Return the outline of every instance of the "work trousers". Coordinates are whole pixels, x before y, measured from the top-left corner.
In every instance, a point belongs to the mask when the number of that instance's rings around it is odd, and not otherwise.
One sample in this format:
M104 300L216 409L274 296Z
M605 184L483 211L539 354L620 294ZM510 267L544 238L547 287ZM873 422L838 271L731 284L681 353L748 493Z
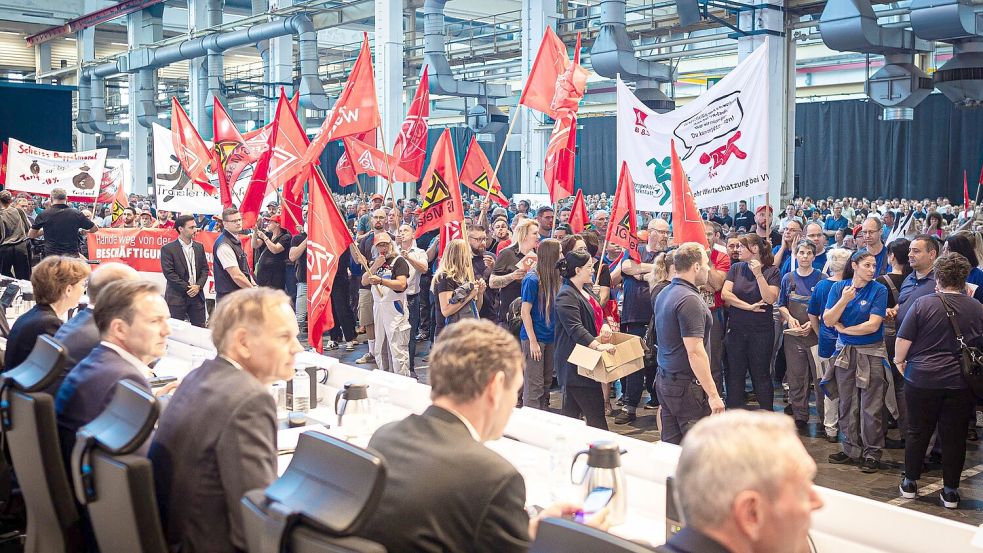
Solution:
M407 295L407 301L409 313L409 317L410 329L408 346L409 368L411 372L415 371L415 361L417 346L417 342L416 337L420 327L421 318L420 307L420 302L421 296L428 296L429 292L421 292L413 295Z
M625 405L629 407L637 408L640 402L643 389L649 392L650 396L656 398L655 386L655 378L656 366L646 364L642 369L624 377L625 383L625 393L624 397ZM624 332L644 339L648 324L639 322L631 322L622 324Z
M375 333L374 338L375 351L372 352L379 367L384 370L405 376L409 376L409 353L408 346L410 335L410 325L408 317L405 313L405 305L397 306L402 301L376 300L373 307L374 329ZM385 356L387 348L390 356Z
M430 288L432 283L432 274L428 272L421 275L419 288L420 292L419 307L418 306L419 318L418 329L421 329L429 335L431 334L431 327L433 324L433 304L431 300L433 297L430 292ZM411 338L415 339L415 335Z
M941 440L943 485L953 489L958 488L966 457L966 442L968 430L966 419L974 408L975 400L969 389L931 389L915 387L909 380L904 383L904 398L907 405L908 427L905 455L905 475L908 479L917 480L921 476L925 453L933 433L938 428Z
M725 311L723 307L711 310L712 325L710 329L709 354L711 373L719 395L724 396L724 358L725 354L724 339L726 329L725 320Z
M827 436L838 436L839 408L839 400L830 398L821 392L821 399L823 406L821 418ZM832 359L819 357L820 363L819 376L816 380L821 380L826 373L830 363L832 363ZM817 398L817 411L819 411L819 403L820 399Z
M586 387L575 387L565 386L563 392L563 403L561 411L562 415L578 419L584 417L588 426L608 431L608 425L605 416L605 401L600 382L594 386Z
M656 384L661 406L661 441L678 445L692 426L700 419L709 415L711 411L706 394L696 379L691 377L670 375L660 368L657 377Z
M880 460L885 439L883 414L885 393L887 389L885 370L881 363L872 358L867 388L857 389L856 369L853 362L850 367L834 367L839 397L839 422L844 435L842 451L851 458L858 458ZM963 419L965 425L965 415Z
M530 340L521 340L521 347L525 362L525 369L522 396L522 403L524 407L546 410L549 406L549 389L554 373L554 356L555 348L553 343L539 343L542 353L541 359L537 361L532 359L530 352Z
M23 280L30 280L31 270L29 251L29 241L26 240L16 244L0 246L0 274L6 276Z
M737 328L732 325L727 330L725 341L728 363L726 407L731 408L747 408L745 393L745 378L750 374L752 385L761 409L773 412L774 394L774 385L771 377L770 366L774 341L773 329L754 330Z
M784 350L787 366L786 373L789 390L789 402L792 408L793 418L797 421L808 422L810 417L809 402L810 383L814 385L817 400L816 404L819 420L823 420L823 401L824 395L819 386L818 368L812 353L811 348L817 343L814 334L807 337L794 336L786 334L784 338Z

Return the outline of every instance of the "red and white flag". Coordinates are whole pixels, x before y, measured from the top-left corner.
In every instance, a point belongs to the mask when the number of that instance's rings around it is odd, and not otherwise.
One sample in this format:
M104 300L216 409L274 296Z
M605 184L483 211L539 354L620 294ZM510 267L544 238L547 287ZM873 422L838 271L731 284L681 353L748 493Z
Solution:
M642 262L638 248L639 244L636 214L636 207L634 185L627 164L623 161L612 206L610 223L608 227L606 239L608 243L617 244L624 248L635 261Z
M340 186L345 187L350 186L357 183L357 175L348 151L346 147L336 164L335 170ZM376 129L372 129L354 136L358 140L368 144L376 144Z
M562 117L556 120L546 151L544 167L544 178L552 203L573 195L575 175L576 137L576 131L577 121L575 112L565 112Z
M172 107L171 128L174 151L181 165L190 178L205 191L210 194L214 194L215 190L207 173L213 162L210 150L193 125L176 98L172 96Z
M710 249L706 239L704 222L697 207L686 175L675 147L675 140L671 140L671 186L673 243L679 245L688 242L700 243L705 248Z
M411 180L394 179L399 182L416 182L420 178L426 154L428 132L429 102L429 79L428 72L429 66L425 65L416 93L410 106L394 146L393 154L399 168L412 177Z
M445 128L435 147L420 190L422 201L416 234L417 238L431 230L441 228L448 223L463 222L463 204L454 152L449 130Z
M331 287L338 269L338 261L353 241L343 217L338 209L326 184L320 177L318 172L314 170L309 194L310 200L308 216L309 226L307 246L307 273L309 342L319 353L323 353L323 333L335 326L331 306Z
M388 156L381 150L354 138L345 138L344 141L346 153L351 161L353 169L356 174L366 174L383 178L390 182L414 182L418 179L404 169L398 166L394 156Z
M572 205L571 212L568 222L573 234L580 234L586 227L589 221L589 216L587 211L582 189L578 189Z
M251 149L222 104L215 98L213 114L213 148L219 168L218 174L220 187L220 197L223 207L229 207L233 206L232 197L232 188L244 169L257 160L259 153L266 150L265 143L261 149Z
M565 46L551 27L547 27L529 75L527 79L520 97L519 103L542 113L555 117L557 113L553 106L557 82L562 74L566 71L570 63Z
M482 195L488 195L490 186L491 190L490 198L497 203L505 207L509 206L509 201L504 196L501 190L501 186L496 177L488 159L473 136L460 171L460 182L470 189Z

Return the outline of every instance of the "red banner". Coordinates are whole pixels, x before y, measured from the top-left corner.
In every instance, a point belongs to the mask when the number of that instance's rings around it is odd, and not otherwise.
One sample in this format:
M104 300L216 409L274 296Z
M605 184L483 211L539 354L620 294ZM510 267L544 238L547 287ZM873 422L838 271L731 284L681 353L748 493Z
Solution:
M118 262L128 265L141 272L161 272L160 251L163 246L177 239L177 232L172 229L114 229L108 228L88 235L88 248L90 259L101 263ZM210 271L212 270L214 244L220 234L216 232L198 232L195 239L204 245ZM240 236L250 267L253 266L253 251L249 243L250 236Z

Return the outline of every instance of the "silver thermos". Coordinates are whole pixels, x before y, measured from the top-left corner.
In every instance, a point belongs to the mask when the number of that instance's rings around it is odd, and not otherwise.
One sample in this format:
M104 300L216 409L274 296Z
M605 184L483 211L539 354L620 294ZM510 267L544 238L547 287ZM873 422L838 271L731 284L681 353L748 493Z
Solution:
M350 382L346 382L343 389L337 392L334 406L336 415L338 416L338 425L343 427L343 420L347 414L350 419L361 419L370 415L371 411L368 398L368 385ZM360 420L359 423L365 422Z
M588 450L579 451L574 457L571 466L571 482L582 487L584 499L594 490L598 488L610 488L613 492L608 507L608 513L607 520L612 526L624 523L627 512L627 504L626 489L623 472L621 466L621 455L625 452L613 441L599 441L591 444ZM587 456L586 466L579 479L574 479L573 470L577 460L583 455Z

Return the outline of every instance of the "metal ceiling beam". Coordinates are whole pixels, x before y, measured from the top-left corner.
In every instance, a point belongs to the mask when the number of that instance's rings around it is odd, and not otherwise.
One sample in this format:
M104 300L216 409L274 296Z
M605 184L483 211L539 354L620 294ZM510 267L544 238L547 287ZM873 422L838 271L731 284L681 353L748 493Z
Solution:
M165 0L123 0L122 2L68 21L63 25L51 28L26 38L27 46L33 46L55 38L67 35L147 8L161 3Z

